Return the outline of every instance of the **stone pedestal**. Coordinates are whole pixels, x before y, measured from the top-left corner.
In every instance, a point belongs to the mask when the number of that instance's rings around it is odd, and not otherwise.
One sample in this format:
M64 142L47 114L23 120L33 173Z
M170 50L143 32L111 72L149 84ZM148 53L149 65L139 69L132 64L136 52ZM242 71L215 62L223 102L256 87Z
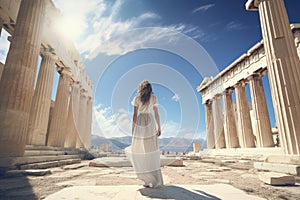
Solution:
M64 143L66 134L66 129L68 110L68 100L70 93L69 88L70 90L70 77L68 73L63 70L60 76L58 86L53 112L50 126L48 140L47 145L49 146L60 147L64 147Z
M47 1L43 0L22 0L17 18L13 37L7 57L0 84L0 153L0 157L5 156L23 156L25 148L30 108L32 99L34 92L34 85L38 59L41 43L42 32L44 21L45 9Z
M300 97L300 90L298 86L300 85L300 63L295 46L294 40L292 35L286 10L283 0L249 0L246 5L247 9L258 9L260 17L264 45L266 54L270 84L274 109L276 117L276 122L279 130L280 142L284 148L287 154L293 154L300 155L300 105L299 101Z
M207 148L210 149L214 149L215 147L214 127L214 123L212 109L212 101L208 101L205 103L206 119L206 130Z
M50 107L51 101L52 88L54 73L54 68L57 57L52 53L48 50L43 51L43 57L39 73L35 91L32 103L31 108L29 119L28 131L27 138L27 144L36 145L46 145L46 137L49 118Z
M254 120L253 123L256 130L254 131L256 134L256 146L259 147L273 147L274 145L274 141L272 135L270 122L269 115L268 111L262 83L262 75L260 74L254 74L254 75L250 77L250 86L252 101L252 107L254 116Z
M239 143L237 133L236 125L235 114L233 106L232 95L233 90L231 89L229 89L225 91L223 95L224 105L224 129L226 145L227 148L237 148L239 147Z
M214 129L215 137L216 149L224 148L226 147L225 142L224 129L223 120L223 116L221 102L221 96L216 96L214 99Z
M236 99L237 113L237 117L238 133L239 143L242 148L255 147L254 137L251 122L249 107L249 104L247 99L246 90L245 86L246 86L244 81L238 83L235 88L236 90Z

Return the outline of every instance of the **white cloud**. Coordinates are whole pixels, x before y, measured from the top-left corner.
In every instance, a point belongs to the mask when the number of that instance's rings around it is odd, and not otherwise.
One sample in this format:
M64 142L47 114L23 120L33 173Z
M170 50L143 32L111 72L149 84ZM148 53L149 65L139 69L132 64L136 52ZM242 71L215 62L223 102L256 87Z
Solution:
M210 8L215 6L215 4L206 4L208 5L204 5L197 8L192 11L192 13L200 12L201 11L205 12L206 11Z
M180 100L180 96L178 94L174 94L172 97L172 100L176 102L178 102Z
M119 109L115 113L111 107L105 107L100 104L94 107L94 112L92 130L92 135L98 135L109 138L112 137L116 137L131 136L131 128L132 124L131 119L132 113L128 113L125 109ZM181 124L173 121L167 121L161 125L162 133L161 137L167 138L170 137L177 137L193 139L194 138L205 138L205 135L198 133L194 130L187 127L181 127Z
M204 34L196 26L181 24L165 26L158 26L161 30L156 29L144 31L139 28L149 25L153 26L154 21L160 19L160 16L152 12L146 12L138 16L129 18L125 20L120 18L118 15L124 1L125 0L118 0L113 3L102 0L77 0L75 4L73 0L55 0L54 2L57 7L60 8L66 20L66 27L78 25L76 29L69 28L71 31L77 38L75 41L81 54L90 55L92 51L94 53L88 59L94 59L99 53L103 53L107 55L121 55L126 53L135 49L141 48L147 44L151 43L172 42L175 40L173 31L178 31L187 34L196 39L201 38ZM130 36L131 30L140 29L139 34L131 35Z
M225 28L227 31L238 30L242 30L246 28L247 27L242 24L235 21L232 21L230 22L227 24L226 24Z
M105 107L102 105L98 105L94 107L94 112L92 130L92 134L94 135L98 135L106 137L120 137L128 135L131 135L131 122L129 118L129 114L126 110L122 109L118 110L115 113L111 107Z

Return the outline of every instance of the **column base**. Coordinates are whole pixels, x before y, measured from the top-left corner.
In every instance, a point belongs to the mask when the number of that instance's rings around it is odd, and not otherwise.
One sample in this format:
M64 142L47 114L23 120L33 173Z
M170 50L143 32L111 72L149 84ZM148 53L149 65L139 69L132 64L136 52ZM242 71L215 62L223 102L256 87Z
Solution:
M23 156L25 151L25 144L20 144L15 142L17 141L1 141L0 144L0 158L14 157L17 156Z

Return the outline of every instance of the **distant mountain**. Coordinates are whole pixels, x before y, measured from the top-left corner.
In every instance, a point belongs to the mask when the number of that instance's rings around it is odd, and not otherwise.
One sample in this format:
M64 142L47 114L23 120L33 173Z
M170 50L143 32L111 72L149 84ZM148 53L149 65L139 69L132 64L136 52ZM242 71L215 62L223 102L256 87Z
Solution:
M196 140L191 139L174 137L169 137L171 138L159 138L159 145L161 150L172 152L189 152L193 151L193 143L200 143L201 149L207 148L206 147L206 140L200 139L194 139ZM132 137L130 136L121 137L107 138L95 135L92 135L91 145L97 147L101 146L103 144L109 144L109 146L110 150L121 150L131 145Z

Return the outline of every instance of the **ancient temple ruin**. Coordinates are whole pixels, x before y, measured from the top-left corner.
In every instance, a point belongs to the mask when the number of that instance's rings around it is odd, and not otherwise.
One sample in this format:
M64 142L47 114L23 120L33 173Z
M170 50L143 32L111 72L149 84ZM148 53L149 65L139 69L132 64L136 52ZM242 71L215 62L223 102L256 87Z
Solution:
M60 11L56 8L51 0L2 0L0 3L0 30L4 29L12 35L8 39L11 43L5 63L1 63L0 68L0 158L20 156L23 156L26 145L60 147L77 148L84 149L90 146L92 116L93 92L93 86L85 71L80 54L72 42L59 33L56 26L57 20L61 19ZM51 103L51 94L53 85L54 69L60 74L55 101ZM38 68L38 60L39 54L42 58L40 69L34 90L36 72Z
M267 151L273 154L300 155L300 92L299 88L300 82L300 25L296 24L290 25L288 19L285 7L283 1L260 0L249 0L246 4L247 10L257 10L259 11L263 40L255 45L216 76L211 78L205 78L198 88L198 91L202 93L202 102L205 106L206 112L206 122L207 144L209 149L221 149L225 152L232 148L248 150L251 148L262 154ZM279 139L279 147L275 147L275 142L272 133L266 100L262 83L262 77L266 75L267 71L269 80ZM250 115L249 105L246 90L246 84L250 85L251 96L252 118ZM232 92L235 91L236 103L232 99ZM225 102L222 110L221 98Z

